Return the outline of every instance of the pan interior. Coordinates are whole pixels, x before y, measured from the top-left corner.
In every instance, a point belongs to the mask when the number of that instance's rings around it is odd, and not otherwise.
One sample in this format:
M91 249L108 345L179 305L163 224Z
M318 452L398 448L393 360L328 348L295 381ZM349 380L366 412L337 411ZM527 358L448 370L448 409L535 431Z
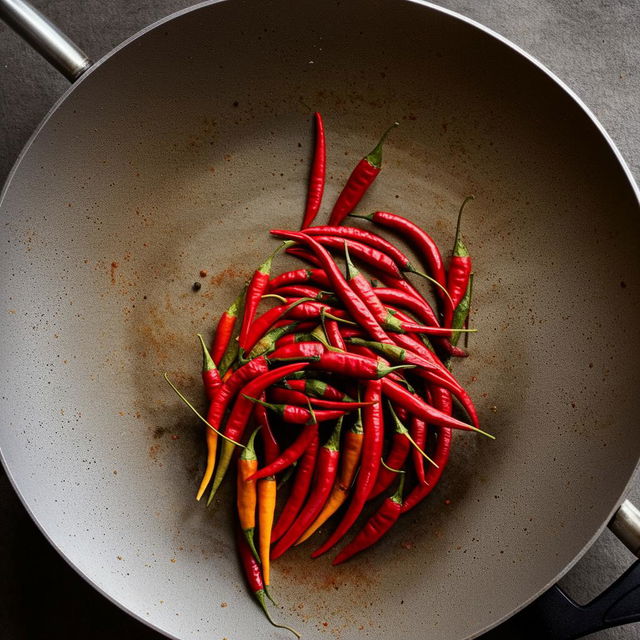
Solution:
M198 332L206 334L256 265L275 247L269 228L295 228L301 219L313 139L308 106L323 113L328 137L328 179L322 221L354 165L393 120L401 122L385 145L384 170L360 208L397 211L424 225L443 248L451 245L458 205L473 192L462 232L474 258L474 334L469 357L454 369L477 403L483 425L497 441L459 434L442 484L375 549L337 569L325 558L311 561L307 544L275 563L273 581L280 607L277 616L301 629L306 637L466 638L494 625L556 578L598 531L620 497L639 457L640 435L634 427L639 401L627 381L637 379L639 290L637 201L621 166L594 123L552 79L504 44L458 19L419 4L387 0L268 2L232 1L202 7L155 28L116 52L85 78L48 118L13 174L2 202L2 453L9 473L34 517L61 552L100 589L137 616L176 638L285 637L267 627L242 584L231 540L232 493L228 488L209 510L192 500L203 466L202 429L161 379L165 370L200 406Z

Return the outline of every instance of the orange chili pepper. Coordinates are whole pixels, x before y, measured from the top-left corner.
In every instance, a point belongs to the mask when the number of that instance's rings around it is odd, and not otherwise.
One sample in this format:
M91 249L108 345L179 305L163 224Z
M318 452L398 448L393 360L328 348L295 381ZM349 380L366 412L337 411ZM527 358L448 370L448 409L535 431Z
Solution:
M206 347L202 336L198 334L201 343L203 356L203 363L202 376L207 398L212 402L222 382L217 369L215 363ZM207 449L207 458L205 471L196 495L196 500L199 501L204 493L212 477L214 469L217 449L218 434L212 429L206 428L205 432Z
M262 567L263 581L267 591L270 584L270 556L271 534L273 525L276 502L276 483L275 476L270 476L257 481L258 518L259 534L258 547Z
M313 522L297 541L294 546L298 545L308 538L338 510L346 500L360 459L363 439L363 427L360 409L358 412L358 418L349 431L345 434L342 448L341 461L339 475L322 510Z
M254 535L256 515L257 493L256 481L247 479L258 469L258 462L254 446L255 436L258 430L257 428L250 437L245 448L242 452L238 459L237 488L237 507L240 525L246 539L256 559L260 561L254 542Z

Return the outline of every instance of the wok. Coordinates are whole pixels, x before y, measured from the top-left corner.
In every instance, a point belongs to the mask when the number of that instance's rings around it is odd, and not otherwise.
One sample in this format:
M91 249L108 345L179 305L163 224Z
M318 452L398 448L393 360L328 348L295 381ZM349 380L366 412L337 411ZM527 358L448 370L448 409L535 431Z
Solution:
M449 243L457 206L468 192L477 196L464 228L476 265L473 355L455 369L476 400L483 425L498 437L495 442L460 434L441 487L376 549L338 569L324 559L311 562L306 546L279 561L274 568L282 618L315 638L331 631L338 637L470 638L494 626L540 594L574 563L616 512L640 454L640 435L634 425L640 402L627 388L637 378L639 287L637 190L618 152L594 118L564 86L522 52L473 23L428 4L385 0L316 3L230 1L203 4L150 27L83 73L38 128L11 173L1 198L3 327L1 452L5 467L29 511L55 547L99 590L137 617L171 637L285 637L268 627L245 591L234 556L227 500L208 510L191 499L203 464L201 430L160 380L166 370L195 396L199 363L194 333L207 331L251 270L273 247L268 228L296 226L304 198L311 139L307 103L326 114L330 168L326 200L331 203L359 155L388 123L399 118L402 125L387 142L384 172L362 206L404 212L431 230L441 246ZM57 62L70 76L83 69L81 55ZM190 287L203 267L210 275L198 295Z

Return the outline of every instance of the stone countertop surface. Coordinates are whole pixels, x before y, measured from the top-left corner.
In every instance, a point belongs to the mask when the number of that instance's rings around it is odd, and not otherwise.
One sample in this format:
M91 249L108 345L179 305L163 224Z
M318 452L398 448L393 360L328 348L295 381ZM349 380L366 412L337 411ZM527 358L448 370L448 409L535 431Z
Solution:
M640 179L640 0L441 0L440 5L472 18L504 36L538 59L565 83L586 103L603 125L620 150L636 180ZM3 560L3 578L0 582L0 635L8 640L32 640L58 638L126 639L131 638L160 640L161 636L128 616L86 584L50 546L28 516L0 468L0 556ZM4 180L22 147L46 112L67 87L67 82L6 27L0 23L0 182ZM157 19L193 4L188 0L33 0L34 4L59 26L95 60L126 38ZM579 602L587 602L624 571L634 558L607 530L560 583ZM529 636L517 617L485 636L483 640L516 640ZM592 634L592 638L608 640L640 638L640 623ZM628 497L640 504L640 475L636 474Z

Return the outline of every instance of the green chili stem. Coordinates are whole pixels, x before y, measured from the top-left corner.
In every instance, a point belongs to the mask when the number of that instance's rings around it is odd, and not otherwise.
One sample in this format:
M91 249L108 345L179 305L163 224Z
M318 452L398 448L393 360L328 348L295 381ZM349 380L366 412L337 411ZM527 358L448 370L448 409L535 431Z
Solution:
M244 445L228 437L221 432L210 424L195 408L187 399L168 378L168 374L164 372L164 378L180 398L195 414L202 422L215 432L221 437L236 446L240 447L244 449Z

